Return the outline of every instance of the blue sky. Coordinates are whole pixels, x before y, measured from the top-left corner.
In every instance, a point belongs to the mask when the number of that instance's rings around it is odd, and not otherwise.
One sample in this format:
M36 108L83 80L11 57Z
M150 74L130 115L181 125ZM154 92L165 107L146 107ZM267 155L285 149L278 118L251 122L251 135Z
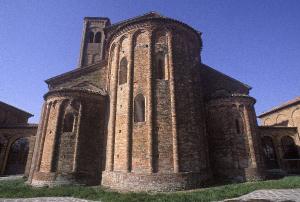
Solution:
M113 0L104 1L100 0L58 0L54 1L28 0L0 0L0 100L16 106L36 115L29 122L38 122L43 101L42 96L47 92L46 79L73 69L77 66L78 60L83 18L87 16L96 16L109 17L113 23L152 11L156 11L166 16L185 22L203 33L203 46L202 58L203 62L226 74L231 76L253 87L251 95L257 99L256 110L258 114L272 107L299 95L300 89L299 69L300 65L300 1L296 0L186 0L179 1L175 0L141 0L137 1Z

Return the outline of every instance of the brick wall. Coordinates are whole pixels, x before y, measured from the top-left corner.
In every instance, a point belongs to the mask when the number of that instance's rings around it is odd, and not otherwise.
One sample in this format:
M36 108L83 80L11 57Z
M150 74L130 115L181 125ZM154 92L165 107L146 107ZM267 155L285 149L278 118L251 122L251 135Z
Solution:
M236 181L243 181L253 179L259 179L263 174L258 172L263 169L262 156L260 152L260 140L256 126L256 119L253 106L253 99L246 97L232 96L234 97L220 98L212 100L207 104L208 120L208 132L210 160L213 173L216 180L221 181L225 181L229 180Z
M31 165L35 167L32 174L33 178L31 184L37 186L75 183L91 185L99 184L101 179L101 172L104 166L103 162L105 159L105 145L104 143L106 138L104 134L106 121L106 99L101 95L80 90L75 91L61 90L46 95L46 110L43 111L43 116L45 120L39 134L39 138L37 150L35 160ZM65 118L70 114L74 115L74 121L71 130L65 130L66 124Z
M116 33L116 37L111 40L108 71L110 72L109 79L110 107L110 118L108 130L108 140L106 168L102 183L104 186L115 187L119 189L125 189L134 184L138 184L146 173L153 184L158 184L159 175L170 174L169 179L174 181L178 180L177 187L186 183L201 184L201 178L189 182L190 177L183 178L177 177L176 173L186 172L206 175L206 181L210 176L208 171L209 167L205 131L203 96L201 86L199 66L200 57L195 54L200 52L200 43L197 35L182 27L175 24L143 23L139 25L126 28L124 32ZM134 100L136 96L142 94L145 98L145 122L134 122ZM120 61L125 57L128 62L127 82L119 86L120 73L119 68ZM157 61L160 57L164 60L163 79L158 76ZM149 190L154 189L149 184ZM167 183L165 189L171 185ZM119 181L124 178L124 182ZM193 76L195 72L197 76Z

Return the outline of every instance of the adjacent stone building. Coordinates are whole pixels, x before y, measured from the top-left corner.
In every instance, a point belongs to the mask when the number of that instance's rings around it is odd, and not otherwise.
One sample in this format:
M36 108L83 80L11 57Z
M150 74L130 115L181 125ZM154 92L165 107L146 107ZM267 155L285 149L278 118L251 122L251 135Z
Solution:
M266 161L266 169L281 169L289 173L300 173L300 138L299 134L300 128L300 97L294 98L296 99L291 100L260 115L259 116L263 125L259 128L262 141L263 150Z
M50 91L43 96L45 100L37 133L33 158L28 183L34 186L69 184L101 185L119 190L144 191L152 190L161 191L189 189L205 185L214 181L242 181L262 179L264 175L264 161L261 144L260 134L254 109L255 99L249 95L250 87L202 63L201 57L202 45L201 33L184 23L153 12L117 23L111 24L109 18L93 17L85 17L78 68L71 71L46 80Z
M29 113L10 105L0 101L0 175L8 175L23 174L28 177L35 140L35 136L37 131L37 124L29 124L28 119L34 115Z

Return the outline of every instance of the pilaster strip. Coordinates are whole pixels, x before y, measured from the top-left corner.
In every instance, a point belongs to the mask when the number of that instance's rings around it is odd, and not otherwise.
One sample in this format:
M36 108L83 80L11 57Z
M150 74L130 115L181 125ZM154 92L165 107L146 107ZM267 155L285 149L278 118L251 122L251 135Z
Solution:
M119 59L120 45L118 42L117 46L116 51L113 53L116 54L115 70L114 72L113 89L111 89L112 94L110 108L111 115L110 118L110 127L108 131L109 131L110 141L108 147L109 145L108 160L108 169L106 170L113 171L114 167L114 163L115 137L115 132L116 116L117 96L118 79Z
M81 123L82 110L83 106L82 108L82 103L80 103L79 114L78 112L77 123L77 127L75 143L74 155L73 166L73 172L77 172L77 168L78 166L77 162L78 162L79 151L78 146L79 148L79 139Z
M40 167L42 159L43 152L45 139L48 125L49 117L52 105L52 103L51 101L48 105L47 103L47 111L45 117L46 120L45 121L44 125L42 129L41 139L39 147L40 148L39 151L38 155L37 166L36 170L39 171L40 169Z
M174 74L173 55L173 37L171 31L169 31L171 30L167 31L168 47L169 64L170 76L170 87L171 107L171 117L172 121L173 147L173 152L174 172L177 173L179 172L179 166L178 147L178 139L177 128L176 109L175 89Z
M132 112L133 92L133 69L134 61L133 57L134 55L133 51L134 51L133 39L133 35L130 35L129 38L129 46L128 65L128 72L127 76L128 86L128 100L127 107L128 105L127 112L127 134L126 141L127 145L126 156L127 159L126 164L126 168L127 172L131 172L132 166Z
M148 140L149 144L148 146L149 152L148 150L150 168L148 172L153 173L154 169L153 165L153 106L153 80L153 45L154 47L153 40L153 30L149 30L149 56L148 61L149 59L148 76L148 93L149 91L148 100L148 109L147 120L145 121L148 121Z
M33 175L36 169L37 161L41 145L42 135L43 130L45 122L45 120L47 109L47 104L48 103L44 102L42 107L40 121L39 120L39 125L37 131L36 138L35 140L33 153L31 165L30 167L28 181L26 182L31 183L32 181Z
M244 109L244 115L246 130L249 148L250 156L252 163L252 167L257 167L257 164L255 154L253 139L253 133L255 133L256 132L251 129L251 119L250 119L248 110L249 110L247 105L245 105L243 109Z
M64 103L65 100L64 100L57 103L58 107L57 111L58 111L56 118L56 123L55 128L53 132L54 138L54 143L52 147L52 157L50 165L50 172L56 172L57 170L58 165L59 151L60 138L61 134L61 132L63 131L59 130L58 126L62 126L61 125L60 121L62 121L63 113L64 113L61 108ZM56 157L56 161L54 161L55 159ZM55 167L55 171L54 169Z

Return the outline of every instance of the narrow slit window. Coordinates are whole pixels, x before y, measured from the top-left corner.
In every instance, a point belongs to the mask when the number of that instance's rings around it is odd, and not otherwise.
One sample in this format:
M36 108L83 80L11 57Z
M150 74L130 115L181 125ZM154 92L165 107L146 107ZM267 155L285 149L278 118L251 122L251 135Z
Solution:
M121 85L127 83L127 68L128 62L127 64L127 60L124 56L124 59L123 57L120 63L119 76L119 85Z
M101 32L97 32L95 36L95 43L101 43Z
M74 119L74 115L72 114L66 114L64 119L64 123L63 132L73 132Z
M235 120L236 130L237 134L240 134L241 133L240 124L238 119Z
M91 30L89 33L88 31L88 43L93 43L94 41L94 34Z
M156 79L160 79L161 80L166 79L166 69L165 58L165 54L161 51L157 53L155 61L155 75Z
M141 94L139 94L135 97L134 102L134 122L145 122L145 97Z
M165 79L165 65L164 58L160 57L159 59L158 57L157 64L157 71L156 69L157 73L157 79Z

